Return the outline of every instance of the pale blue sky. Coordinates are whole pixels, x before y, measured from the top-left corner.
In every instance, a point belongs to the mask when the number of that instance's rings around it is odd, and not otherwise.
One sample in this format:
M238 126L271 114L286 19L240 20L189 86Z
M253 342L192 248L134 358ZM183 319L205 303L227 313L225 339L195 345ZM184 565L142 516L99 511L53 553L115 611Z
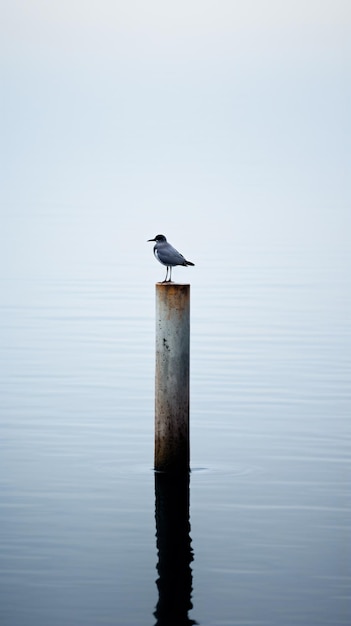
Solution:
M2 179L3 245L29 256L39 248L42 258L65 245L78 255L93 248L97 254L128 249L131 236L143 245L145 239L164 231L191 258L190 249L206 247L215 235L230 244L290 242L315 240L319 244L347 245L350 223L350 90L351 6L349 0L244 1L119 2L6 0L1 22L2 58ZM39 247L28 248L28 231Z

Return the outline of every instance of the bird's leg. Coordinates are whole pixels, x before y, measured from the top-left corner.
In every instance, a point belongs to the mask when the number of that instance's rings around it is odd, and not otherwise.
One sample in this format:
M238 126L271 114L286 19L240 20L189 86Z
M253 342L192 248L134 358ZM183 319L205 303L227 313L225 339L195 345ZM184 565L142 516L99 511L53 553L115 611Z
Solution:
M166 276L163 282L167 282L167 279L169 267L167 265Z
M170 266L170 269L169 282L172 282L171 277L172 270L172 266Z

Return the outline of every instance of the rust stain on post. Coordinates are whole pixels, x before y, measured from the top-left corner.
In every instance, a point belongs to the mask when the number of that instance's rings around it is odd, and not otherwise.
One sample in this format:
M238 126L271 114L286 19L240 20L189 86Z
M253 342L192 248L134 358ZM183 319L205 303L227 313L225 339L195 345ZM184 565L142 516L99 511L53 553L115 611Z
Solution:
M189 374L190 338L190 285L173 283L156 283L156 368L155 391L155 469L159 471L171 471L176 472L189 470Z

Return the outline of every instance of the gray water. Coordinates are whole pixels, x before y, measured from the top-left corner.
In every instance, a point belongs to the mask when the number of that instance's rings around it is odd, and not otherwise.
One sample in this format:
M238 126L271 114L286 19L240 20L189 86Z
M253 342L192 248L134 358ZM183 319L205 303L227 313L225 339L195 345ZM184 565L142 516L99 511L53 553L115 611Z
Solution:
M207 241L187 243L186 256L197 264L194 268L175 268L173 279L191 283L191 464L189 509L165 511L166 522L155 519L155 476L153 470L154 333L154 282L163 279L164 268L157 264L146 241L156 232L138 233L136 259L117 251L98 256L92 250L73 254L74 245L58 252L47 233L61 229L69 238L77 223L57 215L53 220L39 214L31 225L22 215L7 216L8 233L16 233L17 250L12 250L11 263L1 268L1 332L0 615L3 626L171 625L160 614L160 580L172 579L173 557L162 546L163 531L168 529L183 556L179 578L173 581L173 599L166 595L163 601L186 606L175 622L179 626L195 622L202 626L269 625L337 626L350 624L350 436L350 292L348 282L350 259L346 246L312 244L261 246L247 244L219 247L211 258ZM20 249L28 229L46 230L45 248Z

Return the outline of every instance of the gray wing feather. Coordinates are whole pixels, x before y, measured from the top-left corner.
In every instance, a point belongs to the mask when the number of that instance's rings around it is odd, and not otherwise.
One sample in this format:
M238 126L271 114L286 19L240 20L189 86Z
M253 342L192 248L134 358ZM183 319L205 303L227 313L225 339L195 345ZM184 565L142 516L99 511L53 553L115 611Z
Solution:
M180 253L172 246L168 243L164 246L157 246L157 255L159 260L165 265L171 266L178 265L185 265L187 264L186 260L182 254Z

